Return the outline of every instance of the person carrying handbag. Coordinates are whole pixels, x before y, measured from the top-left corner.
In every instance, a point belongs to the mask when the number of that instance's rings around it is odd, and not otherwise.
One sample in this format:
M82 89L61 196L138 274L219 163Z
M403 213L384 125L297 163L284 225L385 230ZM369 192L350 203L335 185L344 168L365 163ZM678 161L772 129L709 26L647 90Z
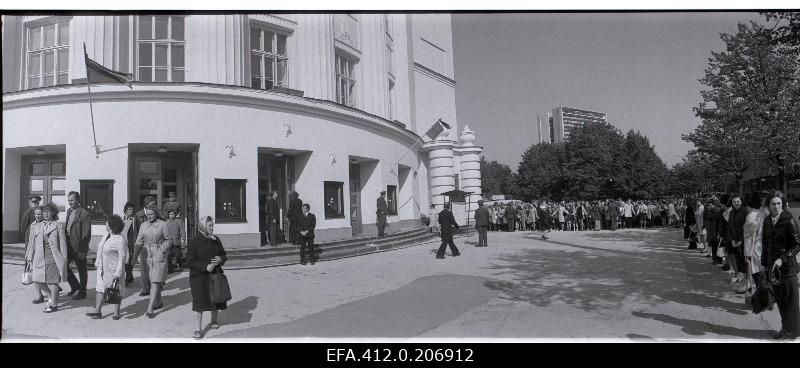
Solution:
M98 245L95 264L96 268L96 301L94 311L85 314L94 319L102 319L101 308L104 302L115 305L114 320L120 320L120 311L121 299L125 294L125 282L119 283L121 278L124 282L125 272L125 267L129 259L127 240L121 234L125 224L121 217L117 215L111 215L106 222L106 229L108 233Z
M200 340L203 336L202 316L205 311L211 311L211 318L210 329L217 329L221 327L218 321L218 311L227 309L227 302L214 302L212 292L212 284L217 286L219 276L215 276L216 273L222 274L221 266L226 262L226 252L218 237L213 235L214 224L213 217L205 216L198 220L198 234L189 242L186 256L189 267L189 274L192 299L192 308L196 316L196 329L193 334L193 338Z

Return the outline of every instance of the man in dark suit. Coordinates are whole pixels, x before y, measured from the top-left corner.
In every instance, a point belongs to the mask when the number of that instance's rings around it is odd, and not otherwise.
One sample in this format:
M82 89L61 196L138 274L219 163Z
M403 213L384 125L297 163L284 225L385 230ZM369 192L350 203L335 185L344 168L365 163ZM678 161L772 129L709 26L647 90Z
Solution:
M67 295L74 295L73 300L78 300L86 298L87 281L88 277L87 270L87 256L89 249L89 243L91 239L91 221L89 212L80 205L80 194L73 191L68 194L69 209L66 212L66 234L68 246L68 264L74 261L78 271L79 281L74 275L71 269L67 267L67 280L72 290Z
M475 224L478 234L478 243L475 247L484 247L488 246L487 241L487 233L489 222L489 212L487 208L483 206L484 202L483 200L478 200L478 204L479 208L475 212L474 219L475 217L476 226Z
M306 203L302 205L302 214L299 219L298 226L301 245L300 248L300 252L301 264L305 265L309 260L313 266L317 260L317 257L314 243L316 219L314 214L310 213L310 205Z
M612 200L608 206L610 225L610 230L617 230L619 214L620 206L619 202Z
M29 208L21 215L20 220L20 231L21 237L26 247L28 243L30 229L30 225L35 222L35 218L34 214L33 209L40 204L41 196L37 195L31 195L29 198Z
M290 198L289 207L287 212L287 216L290 220L289 233L289 237L292 244L296 245L300 245L299 232L299 222L302 215L302 200L299 199L299 194L295 191L290 192Z
M279 209L276 197L277 197L277 193L273 191L269 193L269 194L266 200L265 207L265 216L266 226L268 233L268 242L266 243L272 246L278 246L278 231Z
M515 206L513 204L509 204L507 208L506 209L505 215L507 227L507 231L511 232L515 231L515 223L517 214L517 210Z
M455 245L453 239L454 232L458 230L459 226L456 222L452 213L450 210L450 203L444 203L444 209L438 214L438 221L440 225L440 233L442 242L436 254L436 259L445 259L444 254L447 247L449 245L453 257L461 255L458 249Z
M384 236L385 229L386 225L386 218L388 210L388 206L385 197L386 191L381 191L380 196L377 200L376 207L376 214L377 218L376 223L378 230L378 236Z

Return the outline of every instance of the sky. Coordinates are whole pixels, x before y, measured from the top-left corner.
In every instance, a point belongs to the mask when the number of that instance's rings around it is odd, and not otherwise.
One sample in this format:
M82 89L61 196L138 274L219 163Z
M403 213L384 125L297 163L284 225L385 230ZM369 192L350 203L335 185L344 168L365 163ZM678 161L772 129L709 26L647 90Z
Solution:
M536 116L561 105L607 113L608 121L624 132L633 129L647 136L658 154L668 166L680 162L681 157L694 146L681 140L681 134L689 134L700 122L692 110L702 100L700 94L703 87L697 80L703 76L711 51L721 51L724 47L719 33L734 33L739 22L764 19L755 13L714 12L708 13L579 13L497 14L457 13L452 15L457 120L460 127L467 125L476 132L476 144L483 146L485 157L508 165L515 171L525 150L538 139Z

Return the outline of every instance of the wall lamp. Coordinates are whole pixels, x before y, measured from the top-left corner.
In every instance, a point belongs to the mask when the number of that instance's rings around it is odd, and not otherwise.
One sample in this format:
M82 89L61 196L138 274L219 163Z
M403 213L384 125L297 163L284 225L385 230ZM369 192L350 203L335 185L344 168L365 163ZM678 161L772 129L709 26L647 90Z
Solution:
M228 150L229 159L230 159L235 156L236 156L236 154L234 150L235 147L232 145L227 146L226 147Z

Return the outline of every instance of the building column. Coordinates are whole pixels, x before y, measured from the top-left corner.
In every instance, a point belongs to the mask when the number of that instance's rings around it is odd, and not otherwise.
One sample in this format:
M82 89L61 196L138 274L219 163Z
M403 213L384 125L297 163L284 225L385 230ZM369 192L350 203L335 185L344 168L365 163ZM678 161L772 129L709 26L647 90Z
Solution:
M429 173L431 204L436 205L436 210L441 210L444 203L443 193L450 191L455 189L454 174L453 170L454 164L454 149L456 142L441 136L435 140L424 144L422 149L428 153L429 159Z
M480 159L483 148L474 144L476 138L473 131L467 126L465 126L459 139L459 145L454 148L455 154L460 163L460 187L462 191L471 193L467 199L469 210L477 208L477 201L482 198L482 187L480 167Z

